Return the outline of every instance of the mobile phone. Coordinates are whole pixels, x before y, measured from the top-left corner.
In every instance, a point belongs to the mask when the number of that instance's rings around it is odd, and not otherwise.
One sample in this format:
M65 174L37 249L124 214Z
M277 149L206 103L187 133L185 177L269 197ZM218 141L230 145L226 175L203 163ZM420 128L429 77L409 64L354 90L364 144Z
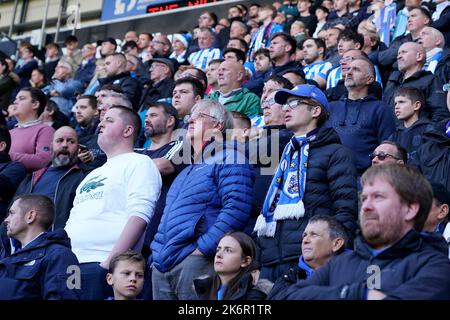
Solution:
M79 143L79 148L81 152L83 152L88 150L88 147L86 145L80 144Z

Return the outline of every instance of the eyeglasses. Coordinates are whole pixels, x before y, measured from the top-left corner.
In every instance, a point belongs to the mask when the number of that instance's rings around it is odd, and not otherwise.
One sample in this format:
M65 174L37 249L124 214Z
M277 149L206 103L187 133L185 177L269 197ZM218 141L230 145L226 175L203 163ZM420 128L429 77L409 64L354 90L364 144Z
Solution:
M194 121L198 119L199 118L209 118L215 121L219 121L220 120L215 117L210 115L202 112L197 112L199 113L194 113L188 116L187 120L190 121L190 120Z
M269 99L262 102L262 107L263 109L268 108L272 105L276 103L274 98L273 97Z
M401 160L400 158L390 154L386 153L382 151L378 153L371 153L369 156L370 160L373 160L376 156L380 161L384 161L387 157L390 157L397 160Z
M317 107L317 105L311 104L306 102L302 100L292 100L282 105L282 110L286 110L288 109L292 110L297 108L300 105L304 105L312 107Z

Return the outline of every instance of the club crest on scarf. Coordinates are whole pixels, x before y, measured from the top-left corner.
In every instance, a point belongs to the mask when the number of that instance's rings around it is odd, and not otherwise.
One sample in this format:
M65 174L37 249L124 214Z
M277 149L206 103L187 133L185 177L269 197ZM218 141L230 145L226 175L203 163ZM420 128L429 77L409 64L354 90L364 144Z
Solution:
M299 219L304 216L305 210L302 199L305 191L306 175L308 166L309 146L309 142L315 138L315 136L303 137L293 137L283 151L282 158L269 188L261 213L256 222L255 229L259 236L264 236L273 237L275 234L277 220L295 219Z

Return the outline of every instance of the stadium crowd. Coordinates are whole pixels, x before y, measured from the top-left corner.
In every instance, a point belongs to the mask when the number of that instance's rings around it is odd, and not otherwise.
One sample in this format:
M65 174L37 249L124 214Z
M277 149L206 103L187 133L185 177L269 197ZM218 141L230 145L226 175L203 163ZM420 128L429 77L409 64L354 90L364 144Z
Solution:
M76 36L68 36L62 45L47 42L44 57L30 43L20 42L18 58L0 54L0 299L167 300L427 299L450 300L450 226L447 222L450 203L450 0L396 0L396 16L388 28L379 23L392 1L370 0L288 0L267 5L232 5L221 19L212 11L201 12L196 28L171 34L127 31L120 40L110 37L96 43L80 44Z

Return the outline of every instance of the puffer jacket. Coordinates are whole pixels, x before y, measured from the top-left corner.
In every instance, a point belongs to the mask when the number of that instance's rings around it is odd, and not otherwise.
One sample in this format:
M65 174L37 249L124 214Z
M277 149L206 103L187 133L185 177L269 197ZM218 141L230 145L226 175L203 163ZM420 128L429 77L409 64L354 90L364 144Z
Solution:
M181 262L197 248L208 258L214 257L218 242L222 235L231 230L244 230L249 222L251 212L254 172L247 160L236 152L234 145L227 144L225 149L217 143L211 143L203 149L202 159L187 167L181 172L174 181L167 195L165 209L157 232L151 246L155 267L161 272L167 272Z
M305 210L305 216L301 219L284 220L278 221L274 237L259 236L257 240L257 244L260 262L262 266L272 267L278 264L291 262L296 264L301 254L301 246L302 236L310 217L320 214L331 215L340 221L346 228L350 236L356 231L357 205L356 171L353 157L350 151L340 144L340 139L334 129L321 127L318 132L315 140L311 141L309 151L308 167L306 179L305 193L303 199Z

